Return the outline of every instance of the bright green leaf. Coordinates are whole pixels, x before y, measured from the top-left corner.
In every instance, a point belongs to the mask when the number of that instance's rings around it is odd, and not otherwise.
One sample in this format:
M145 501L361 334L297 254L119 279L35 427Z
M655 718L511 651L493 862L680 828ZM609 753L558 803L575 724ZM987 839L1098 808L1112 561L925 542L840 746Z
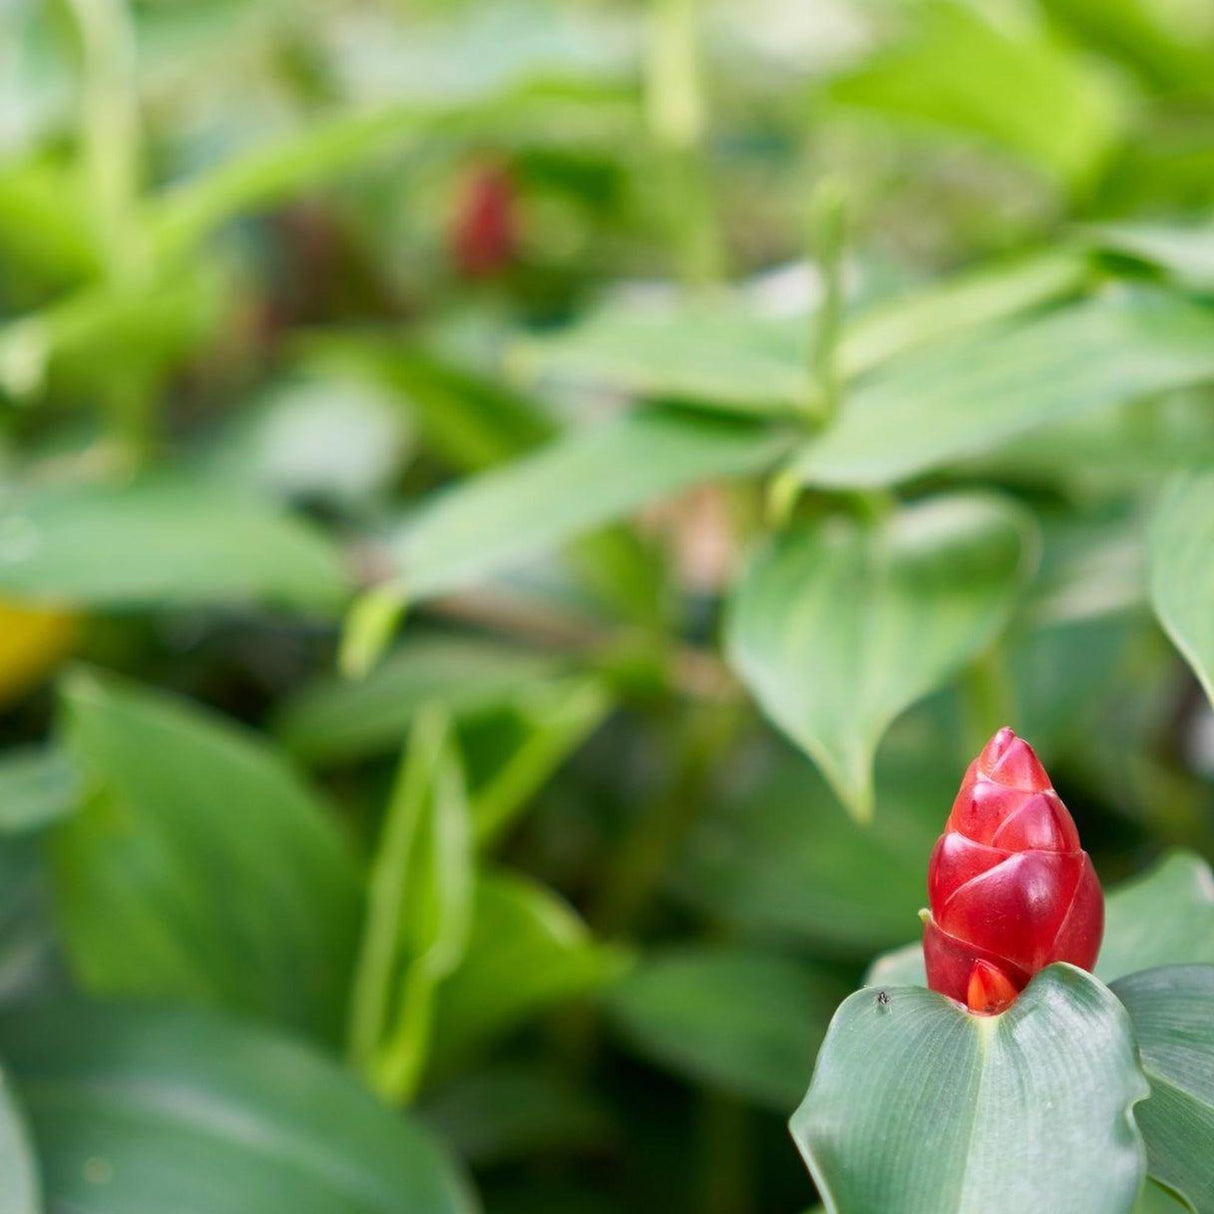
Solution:
M90 993L171 998L214 1005L273 1019L332 1040L340 1027L361 899L355 864L326 807L266 744L183 702L79 671L64 687L64 744L80 774L86 794L78 811L52 832L57 905L74 974Z
M810 1091L791 1122L793 1133L831 1214L979 1214L993 1210L1064 1210L1071 1214L1130 1214L1142 1182L1145 1154L1130 1110L1148 1094L1128 1013L1114 995L1094 978L1070 966L1055 966L1039 974L1009 1010L997 1017L977 1017L940 995L915 987L888 988L884 1002L871 987L853 994L838 1010L820 1052Z
M1147 264L1162 270L1181 285L1195 290L1208 292L1214 289L1214 226L1168 226L1153 224L1112 223L1096 225L1085 229L1084 233L1103 249Z
M726 629L730 661L769 717L814 759L848 808L862 820L872 816L872 762L882 735L900 712L946 681L999 635L1033 562L1033 545L1022 514L995 498L957 496L907 507L872 525L829 516L776 537L752 561L735 592Z
M814 1056L840 992L837 983L789 957L742 948L704 948L651 957L625 976L610 992L609 1009L620 1029L646 1055L692 1079L784 1112L794 1107L812 1071Z
M810 402L809 356L811 323L809 315L772 316L741 294L710 302L695 298L645 306L628 299L605 307L564 330L519 341L511 355L511 368L525 380L541 379L626 393L642 398L681 400L739 413L788 414L804 410ZM990 269L985 267L885 299L846 318L837 354L840 373L849 380L898 355L970 327L1010 316L1078 290L1088 273L1084 258L1065 252L1044 254Z
M345 1071L311 1050L264 1030L194 1011L80 1004L45 1006L0 1017L0 1046L29 1114L51 1208L90 1214L206 1214L251 1209L262 1214L476 1214L477 1204L464 1180L429 1137L408 1120L380 1104Z
M1164 497L1150 537L1150 592L1155 611L1169 636L1187 660L1210 698L1214 702L1214 471L1184 477L1172 485Z
M1129 1011L1137 1035L1143 1066L1151 1085L1151 1098L1134 1112L1147 1145L1150 1175L1183 1196L1197 1214L1214 1212L1214 1171L1211 1167L1211 1145L1214 1141L1214 1017L1214 965L1192 965L1151 969L1122 978L1112 987Z
M1104 162L1121 130L1121 100L1106 77L1020 12L998 22L975 6L939 1L913 7L910 37L832 84L829 95L838 104L879 112L890 119L969 133L1023 159L1066 184L1081 187Z
M560 439L531 455L440 492L413 517L393 546L403 590L411 601L460 589L547 552L588 531L703 482L758 473L771 465L787 447L787 435L738 421L653 410L624 416L606 424Z
M987 454L1003 443L1052 422L1214 379L1214 311L1162 294L1121 292L1104 295L1013 324L988 328L891 364L864 381L849 396L836 422L809 442L792 463L796 474L807 484L841 488L878 487L902 481L956 461Z
M335 549L316 530L265 502L181 477L165 477L123 485L83 485L51 487L9 500L0 513L0 593L13 598L106 608L149 608L258 602L312 611L336 611L348 595L351 583Z

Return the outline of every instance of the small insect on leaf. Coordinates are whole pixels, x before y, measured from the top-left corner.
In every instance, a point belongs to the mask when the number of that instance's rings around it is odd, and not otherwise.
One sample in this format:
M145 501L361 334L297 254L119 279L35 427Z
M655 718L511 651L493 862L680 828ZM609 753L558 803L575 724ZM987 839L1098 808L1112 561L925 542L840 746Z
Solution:
M878 1005L882 1008L888 1008L891 1003L891 998L887 991L882 989L878 991L876 996Z

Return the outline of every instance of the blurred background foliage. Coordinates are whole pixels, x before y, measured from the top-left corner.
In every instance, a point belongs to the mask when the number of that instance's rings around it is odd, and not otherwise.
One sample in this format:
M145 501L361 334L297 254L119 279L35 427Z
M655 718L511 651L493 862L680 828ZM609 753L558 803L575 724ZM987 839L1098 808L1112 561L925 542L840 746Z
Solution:
M0 1058L17 1096L0 1133L10 1212L638 1211L795 1214L814 1197L783 1124L805 1089L828 1017L876 953L914 939L928 855L966 761L994 728L1009 722L1042 753L1107 883L1134 874L1173 845L1214 853L1214 201L1214 4L1201 0L4 0L0 19Z

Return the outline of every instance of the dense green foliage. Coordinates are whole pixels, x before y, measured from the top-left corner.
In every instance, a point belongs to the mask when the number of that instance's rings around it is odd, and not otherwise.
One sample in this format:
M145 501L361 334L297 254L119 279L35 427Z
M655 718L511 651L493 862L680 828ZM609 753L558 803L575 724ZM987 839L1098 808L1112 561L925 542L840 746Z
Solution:
M992 1194L1088 1193L1109 1214L1133 1202L1144 1161L1124 1110L1136 1100L1152 1176L1214 1211L1200 1135L1214 1133L1214 882L1214 626L1214 3L1192 0L7 0L0 21L0 1214L417 1214L798 1213L815 1197L788 1130L825 1038L818 1093L793 1128L839 1213L991 1209ZM1003 723L1034 743L1113 896L1097 977L1051 970L989 1031L923 991L895 992L901 1046L847 1035L888 1012L861 984L874 956L915 941L928 856L968 758ZM907 1050L934 1098L973 1120L925 1165L915 1112L850 1084L847 1062L905 1078ZM1017 1107L1036 1083L1049 1104L1049 1155L1006 1155ZM890 988L923 981L915 944L872 970ZM1082 1021L1094 1062L1050 1050ZM938 1086L928 1063L941 1050L969 1067ZM1153 1181L1142 1212L1182 1208ZM1006 1062L1020 1027L1042 1048Z

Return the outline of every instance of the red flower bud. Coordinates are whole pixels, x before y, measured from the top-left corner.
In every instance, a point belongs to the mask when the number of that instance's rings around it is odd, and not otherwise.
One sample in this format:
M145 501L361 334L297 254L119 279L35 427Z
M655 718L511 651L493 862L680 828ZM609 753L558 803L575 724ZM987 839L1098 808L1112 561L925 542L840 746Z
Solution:
M517 243L517 224L515 187L505 168L489 164L480 166L466 180L455 208L449 239L452 255L461 274L467 278L486 278L504 270L515 254Z
M1060 960L1091 970L1102 940L1104 913L1102 890L1088 855L1081 849L1075 825L1031 747L1007 728L998 731L967 771L943 833L932 852L928 879L931 914L925 922L924 950L929 987L967 1005L972 1012L993 1014L1007 1007L1037 971Z

